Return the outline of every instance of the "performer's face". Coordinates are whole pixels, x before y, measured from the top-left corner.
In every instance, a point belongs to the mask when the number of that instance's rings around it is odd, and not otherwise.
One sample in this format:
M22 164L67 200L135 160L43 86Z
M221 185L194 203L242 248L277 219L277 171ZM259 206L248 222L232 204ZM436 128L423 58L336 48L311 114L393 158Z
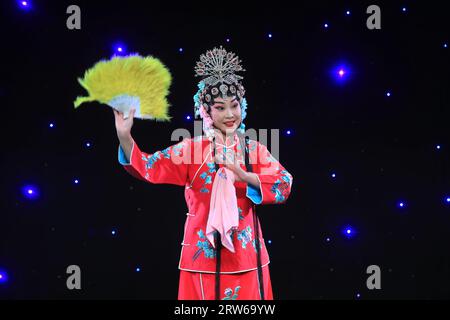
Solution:
M214 127L220 130L224 134L230 134L234 132L240 125L241 121L241 108L239 102L236 97L227 97L224 99L218 97L214 99L214 104L211 106L211 110L210 114L213 121Z

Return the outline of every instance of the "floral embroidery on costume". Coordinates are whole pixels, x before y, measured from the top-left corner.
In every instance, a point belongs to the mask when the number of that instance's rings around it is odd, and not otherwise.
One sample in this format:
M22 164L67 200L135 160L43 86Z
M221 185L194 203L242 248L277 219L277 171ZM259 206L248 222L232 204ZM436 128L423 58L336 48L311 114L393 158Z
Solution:
M212 176L207 174L207 172L203 172L200 176L200 178L204 180L204 182L202 188L201 187L200 192L205 193L209 193L209 189L206 187L208 184L212 184Z
M250 226L247 226L246 228L241 231L238 232L237 239L241 241L242 245L242 248L246 249L247 243L249 243L252 239L252 230Z
M292 176L289 172L285 170L281 170L280 172L282 176L282 179L286 182L288 182L291 186L292 184Z
M171 155L172 151L175 156L180 156L182 152L183 147L187 146L186 145L186 141L184 140L173 146L170 146L160 151L157 151L152 154L148 154L141 152L141 159L145 162L145 166L146 170L153 169L154 165L158 160L167 159L171 159Z
M252 230L250 226L247 226L246 228L241 231L238 231L238 234L237 239L241 241L242 243L242 248L246 249L249 242L251 242L256 253L256 239L253 239L252 241ZM262 250L262 242L260 239L260 247Z
M202 229L200 229L197 233L200 239L205 240L203 241L199 240L196 245L199 248L194 255L192 259L196 260L201 253L202 252L204 252L205 257L211 259L215 258L216 252L216 251L206 237Z
M233 290L230 288L226 288L224 292L224 293L226 297L222 298L222 300L236 300L238 296L238 293L241 287L240 286L236 286L234 290L234 294L233 295Z
M182 148L184 147L184 142L181 142L179 143L174 146L173 147L173 151L175 156L180 156Z
M213 162L209 162L211 163L207 163L208 168L209 168L208 172L211 173L212 173L216 172L215 165L215 163Z
M208 184L212 184L212 175L211 175L207 173L212 173L216 172L215 165L212 161L211 163L207 163L208 169L208 171L203 172L200 176L200 178L204 180L204 182L201 189L200 188L200 192L205 193L209 193L209 189L206 187Z
M275 194L275 202L277 203L282 202L286 199L285 198L282 193L282 190L285 185L281 183L281 182L278 178L271 189L271 192Z
M164 155L164 158L170 159L170 155L171 147L169 147L165 149L160 152Z
M285 201L290 191L289 192L289 187L292 183L292 176L285 170L283 170L279 173L281 173L281 179L289 184L289 186L284 183L278 179L275 182L271 188L271 192L276 195L275 196L275 202L278 203Z
M162 153L161 151L157 151L151 155L148 156L148 158L144 156L143 155L142 160L147 161L146 165L146 169L152 169L154 164L156 161L161 159L161 155Z

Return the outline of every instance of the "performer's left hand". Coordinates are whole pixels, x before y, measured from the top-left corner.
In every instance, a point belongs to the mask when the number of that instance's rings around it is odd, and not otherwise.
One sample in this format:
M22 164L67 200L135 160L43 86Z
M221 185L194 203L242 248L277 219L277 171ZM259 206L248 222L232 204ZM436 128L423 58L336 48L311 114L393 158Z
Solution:
M222 158L224 154L216 154L216 162L224 164L225 167L233 172L235 176L235 181L238 182L246 182L247 172L242 169L241 166L242 160L239 160L239 157L237 157L234 151L230 149L228 149L226 155L225 160Z

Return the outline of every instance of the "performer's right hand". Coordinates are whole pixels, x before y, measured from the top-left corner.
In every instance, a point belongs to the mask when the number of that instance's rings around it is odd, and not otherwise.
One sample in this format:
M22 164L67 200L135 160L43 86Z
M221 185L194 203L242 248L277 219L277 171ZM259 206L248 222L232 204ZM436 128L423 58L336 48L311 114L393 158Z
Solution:
M133 144L133 140L131 134L131 129L133 125L133 120L135 112L134 107L130 111L130 116L126 119L124 119L124 114L114 109L113 110L115 118L115 123L118 139L119 137L120 144L123 150L128 161L130 161Z
M127 137L131 136L131 129L133 125L133 121L135 112L136 109L132 108L130 111L130 116L126 119L124 119L124 114L114 109L113 110L115 118L115 124L118 137Z

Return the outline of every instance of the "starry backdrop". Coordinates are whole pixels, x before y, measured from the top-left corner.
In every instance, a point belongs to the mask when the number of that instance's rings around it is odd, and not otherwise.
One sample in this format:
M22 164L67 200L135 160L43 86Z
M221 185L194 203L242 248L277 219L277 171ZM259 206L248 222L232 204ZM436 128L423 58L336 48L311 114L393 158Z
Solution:
M2 1L2 63L0 94L3 116L2 120L0 254L0 297L4 299L177 299L178 267L186 208L182 187L148 184L129 176L116 160L118 143L112 110L95 102L74 111L73 100L85 92L76 79L97 61L118 54L137 53L159 57L174 75L169 97L171 123L135 121L132 134L143 150L151 153L176 143L169 140L172 130L182 127L193 131L193 94L197 91L193 68L200 54L220 44L239 55L243 62L248 109L247 128L280 128L280 161L295 179L287 204L257 207L271 260L271 276L275 299L450 299L450 249L449 116L448 16L440 4L422 1L393 1L376 3L381 9L381 30L368 30L366 8L373 3L341 1L297 3L295 8L278 2L247 5L232 4L191 6L185 5L150 6L147 2L75 1ZM75 264L82 269L82 291L66 289L66 267ZM66 8L73 3L81 8L81 30L66 29ZM381 290L366 289L366 268L377 264L381 271Z

